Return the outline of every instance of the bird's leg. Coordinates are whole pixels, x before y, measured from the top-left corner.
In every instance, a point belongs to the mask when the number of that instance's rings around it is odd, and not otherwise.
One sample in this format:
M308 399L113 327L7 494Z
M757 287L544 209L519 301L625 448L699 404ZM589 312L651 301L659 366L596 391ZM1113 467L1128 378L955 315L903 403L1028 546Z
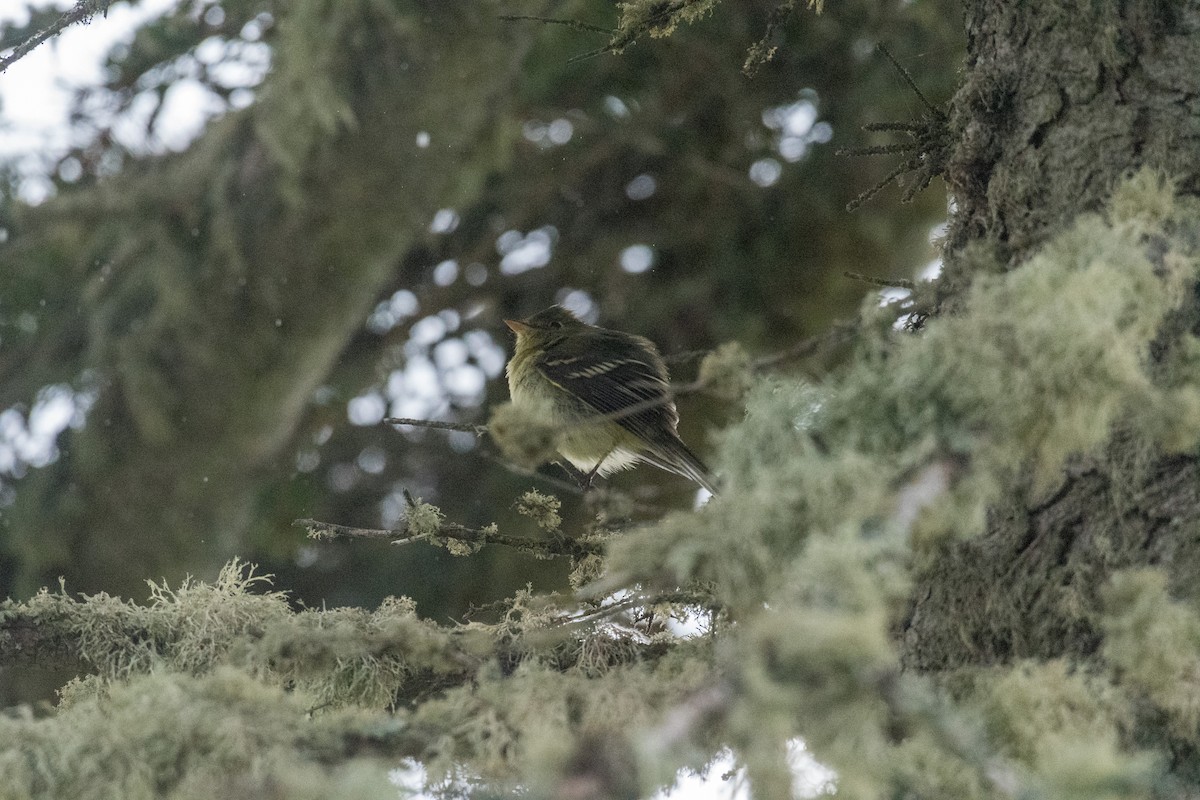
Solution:
M586 473L576 467L568 461L564 459L555 462L561 467L576 481L582 491L586 491L590 489L594 471Z
M576 467L568 461L564 459L556 462L576 480L582 490L586 492L591 489L593 481L597 474L601 466L615 448L610 448L591 470L586 473Z
M586 475L587 488L590 488L592 482L604 462L612 453L615 447L611 447L602 458L598 460L596 464Z

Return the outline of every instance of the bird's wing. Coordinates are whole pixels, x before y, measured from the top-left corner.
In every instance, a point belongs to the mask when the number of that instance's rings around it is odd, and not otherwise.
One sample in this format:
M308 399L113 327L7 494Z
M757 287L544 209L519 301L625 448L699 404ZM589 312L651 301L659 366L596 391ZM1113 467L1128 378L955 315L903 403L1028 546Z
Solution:
M548 348L534 363L541 374L561 389L584 403L599 414L611 416L612 420L644 441L656 442L662 438L664 428L673 432L678 420L675 406L669 395L666 368L651 342L631 335L599 331L583 337L572 337Z

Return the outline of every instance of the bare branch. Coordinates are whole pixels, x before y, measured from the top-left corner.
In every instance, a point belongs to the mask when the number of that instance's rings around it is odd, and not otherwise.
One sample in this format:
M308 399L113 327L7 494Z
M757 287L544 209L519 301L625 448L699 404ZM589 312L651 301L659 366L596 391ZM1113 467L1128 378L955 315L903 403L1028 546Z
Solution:
M651 594L633 593L628 596L585 611L577 611L562 621L564 625L590 625L634 609L666 604L674 604L698 606L711 609L713 601L709 596L692 592L676 591Z
M914 143L901 143L873 146L842 148L835 150L835 155L840 157L849 156L862 156L895 154L907 152L917 149L919 145Z
M556 24L587 32L592 32L612 36L616 31L614 30L572 19L555 18L532 15L501 15L497 18L503 21L513 22L518 21L533 21L545 24Z
M22 58L41 44L60 33L64 29L75 23L86 21L96 14L106 12L111 0L79 0L74 7L60 16L55 22L15 47L10 54L0 59L0 73L6 71L8 67Z
M457 423L445 421L425 420L406 418L386 417L381 422L394 425L403 425L443 430L466 432L481 436L487 432L486 426L466 423Z
M543 538L515 536L488 529L473 529L453 523L443 523L434 534L411 534L406 527L391 530L359 528L309 519L294 520L293 526L306 528L311 538L323 539L344 537L386 540L396 544L401 544L435 538L447 539L474 545L501 545L544 557L566 557L577 558L601 554L603 549L599 543L583 541L560 535Z
M944 113L936 106L929 101L917 85L910 72L904 67L899 62L887 48L882 43L878 43L878 48L888 59L910 88L922 102L930 113L939 118L944 118Z
M885 288L902 288L911 290L916 288L916 282L908 279L893 278L883 279L848 270L843 272L844 276L858 281Z

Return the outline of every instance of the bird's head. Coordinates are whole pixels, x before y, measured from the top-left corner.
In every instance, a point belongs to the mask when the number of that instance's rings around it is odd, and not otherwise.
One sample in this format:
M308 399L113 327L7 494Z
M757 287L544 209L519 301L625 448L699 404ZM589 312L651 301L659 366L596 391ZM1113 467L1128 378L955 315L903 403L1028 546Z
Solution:
M561 306L551 306L523 320L504 319L505 324L516 333L518 348L525 346L543 346L563 336L590 327L572 313Z

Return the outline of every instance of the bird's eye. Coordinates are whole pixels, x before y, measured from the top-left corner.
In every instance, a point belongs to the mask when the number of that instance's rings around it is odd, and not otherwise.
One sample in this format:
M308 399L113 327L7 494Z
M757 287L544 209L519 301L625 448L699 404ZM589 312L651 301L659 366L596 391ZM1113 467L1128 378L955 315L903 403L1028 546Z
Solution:
M550 322L550 328L555 329L559 329L563 327L563 322L558 320Z

